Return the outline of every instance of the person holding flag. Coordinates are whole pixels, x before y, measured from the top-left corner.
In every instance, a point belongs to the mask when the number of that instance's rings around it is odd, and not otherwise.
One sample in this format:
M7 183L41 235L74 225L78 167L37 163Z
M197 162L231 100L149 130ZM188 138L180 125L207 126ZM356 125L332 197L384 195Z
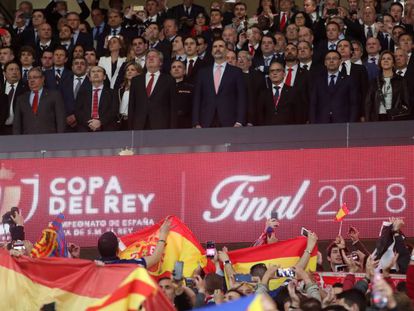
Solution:
M161 259L164 252L165 247L167 238L171 228L171 222L169 218L167 218L160 227L159 232L159 237L154 250L151 255L140 257L142 258L121 259L118 257L119 247L119 243L118 239L114 233L110 231L106 232L102 234L98 241L98 250L100 254L101 258L99 260L106 264L116 264L133 263L138 264L146 268L150 268L158 263Z

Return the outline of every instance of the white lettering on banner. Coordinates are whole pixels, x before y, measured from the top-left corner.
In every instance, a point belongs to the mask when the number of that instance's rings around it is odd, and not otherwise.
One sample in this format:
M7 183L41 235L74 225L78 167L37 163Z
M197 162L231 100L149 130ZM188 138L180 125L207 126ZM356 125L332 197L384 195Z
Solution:
M239 221L246 221L251 218L256 221L269 218L273 210L277 210L279 219L294 219L300 212L304 206L301 202L310 184L310 180L303 181L295 196L279 196L270 201L267 197L249 197L248 194L253 194L255 190L253 183L263 182L270 179L270 175L257 176L241 175L235 175L227 178L220 182L212 192L211 201L211 206L221 213L214 217L212 211L204 211L203 215L203 219L208 222L217 222L222 221L234 213L234 220ZM230 186L235 187L230 196L219 199L223 196L222 193Z
M112 176L106 181L103 177L97 176L93 176L86 178L76 176L71 178L60 177L53 179L50 183L49 188L52 195L49 199L49 215L56 215L63 213L67 213L70 215L83 215L81 214L94 215L99 214L102 208L104 214L118 214L122 213L129 214L136 213L139 207L143 213L148 213L150 209L150 205L155 197L154 193L143 194L143 193L134 194L122 192L122 188L118 179L116 176ZM94 202L95 194L100 203L103 196L103 207ZM104 195L96 192L100 189L103 191Z

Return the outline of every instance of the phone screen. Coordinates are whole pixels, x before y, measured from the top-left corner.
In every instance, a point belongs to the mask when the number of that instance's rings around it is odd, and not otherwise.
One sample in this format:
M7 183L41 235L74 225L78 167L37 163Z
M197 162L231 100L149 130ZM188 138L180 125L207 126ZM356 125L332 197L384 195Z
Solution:
M206 244L206 256L210 258L213 258L216 254L216 247L215 242L212 241L208 241Z
M249 274L235 274L235 281L238 282L252 282L252 276Z
M175 266L174 264L173 276L174 280L181 280L183 276L183 268L184 262L182 261L176 261Z
M307 237L308 237L308 230L306 228L302 227L301 230L301 235Z

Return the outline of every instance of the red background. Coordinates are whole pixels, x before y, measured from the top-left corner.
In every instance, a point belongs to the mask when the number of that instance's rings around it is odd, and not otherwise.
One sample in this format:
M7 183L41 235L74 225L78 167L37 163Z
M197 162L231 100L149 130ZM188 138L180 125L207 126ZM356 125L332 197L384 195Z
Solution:
M250 194L245 190L245 197L267 197L269 201L281 196L295 196L303 180L310 180L310 185L301 202L305 206L294 219L281 219L277 235L281 240L298 236L302 226L316 231L320 239L332 239L338 232L339 224L333 221L336 212L340 207L339 195L342 189L346 188L343 198L351 212L344 221L343 232L348 230L349 225L356 225L363 238L375 238L378 234L382 221L390 217L404 217L407 225L404 229L407 236L414 236L412 202L414 146L397 147L343 148L226 153L206 153L163 155L145 155L125 157L104 157L4 160L1 165L15 173L13 180L0 180L0 187L3 191L8 185L21 185L22 193L19 205L26 217L33 197L30 186L20 184L22 179L38 175L40 185L39 202L35 215L25 225L27 236L31 241L40 236L41 230L55 217L49 215L50 182L56 177L72 178L78 176L87 180L90 176L101 176L107 180L111 176L117 176L124 193L155 193L148 213L143 213L139 205L135 214L70 215L65 212L66 221L101 219L134 219L150 218L155 222L169 214L177 215L187 224L201 242L212 240L219 242L245 242L254 241L264 228L264 220L255 221L251 217L246 221L234 221L234 212L221 222L208 223L203 218L203 211L211 211L214 218L221 212L213 210L210 201L214 188L227 177L238 175L260 176L271 175L269 180L252 184L255 191ZM391 191L395 196L404 186L406 207L402 212L394 212L404 202L397 198L388 203L394 211L386 209L387 187L391 187ZM68 240L84 246L95 246L98 235L86 234L82 236L68 236ZM103 210L103 189L93 195L94 206ZM319 215L320 207L332 198L332 203L322 210L331 212L331 215ZM359 191L361 199L359 210L354 213L357 199L355 188ZM233 192L226 188L220 199ZM373 197L375 187L376 211L373 211ZM143 228L135 225L132 230ZM333 199L333 190L338 194Z

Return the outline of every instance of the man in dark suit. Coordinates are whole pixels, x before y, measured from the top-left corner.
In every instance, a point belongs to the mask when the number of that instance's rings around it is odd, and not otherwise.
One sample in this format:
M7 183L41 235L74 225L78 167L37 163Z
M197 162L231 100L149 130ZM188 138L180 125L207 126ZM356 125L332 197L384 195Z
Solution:
M66 132L73 132L77 130L77 122L75 114L76 99L81 90L86 88L90 88L90 83L89 79L86 74L87 70L87 64L85 59L81 57L75 57L72 63L72 69L73 75L62 81L58 88L62 94L64 100L66 116Z
M18 63L14 62L10 62L5 65L4 73L5 77L5 83L4 87L0 90L0 94L3 94L3 98L0 102L0 135L11 135L13 132L13 124L14 114L16 103L17 98L22 94L28 91L28 87L21 79L21 72Z
M237 59L237 66L242 70L244 79L247 89L247 126L254 126L259 125L259 106L262 100L263 93L266 89L266 82L265 77L263 73L257 70L252 70L252 57L249 52L245 51L239 51Z
M38 65L40 62L40 57L43 51L46 50L54 50L57 45L57 44L55 40L52 36L52 29L50 25L46 23L43 24L38 27L38 40L35 45L36 49L36 53L37 57L36 62Z
M80 18L79 14L75 12L69 12L66 17L68 25L72 28L73 34L72 40L73 42L73 46L80 45L81 45L85 48L89 48L93 47L93 39L90 33L86 33L80 32L79 27L81 21Z
M75 112L74 110L77 127L78 132L82 132L111 131L116 129L116 121L118 113L118 106L115 101L113 91L107 86L104 83L106 76L105 69L99 66L95 66L90 69L89 76L90 84L83 88L81 87L76 97Z
M197 44L198 46L196 39L193 37L187 37L184 41L184 48L186 55L186 59L184 63L185 65L185 81L194 85L195 81L195 79L199 70L205 65L203 61L198 57L197 48Z
M22 44L24 45L35 46L39 40L38 33L39 28L42 24L46 23L46 19L42 10L37 9L33 11L31 19L32 22L30 26L25 28L25 29L22 34Z
M73 75L69 69L65 68L68 58L67 50L64 47L60 46L54 50L53 54L53 58L54 66L51 70L47 70L45 73L45 86L49 89L58 89L60 84L65 80L72 77Z
M274 16L273 25L271 30L274 32L278 31L283 32L288 24L290 23L290 20L292 16L292 9L294 6L294 1L290 0L282 0L279 5L280 7L280 13Z
M173 18L180 22L182 26L181 30L184 34L188 33L193 26L197 15L201 13L205 13L204 7L194 4L192 0L183 0L182 4L177 5L173 7L168 10L167 15L169 18Z
M56 29L59 19L60 19L67 16L67 12L68 10L66 1L51 1L47 6L45 9L45 14L46 18L51 25L52 25L54 29ZM79 15L80 16L80 20L84 21L85 20L89 17L90 13L89 7L87 5L84 1L85 0L78 0L77 2L79 5L81 9L81 13L77 15Z
M337 44L339 42L340 28L339 24L335 22L329 22L326 26L326 35L327 39L325 39L321 40L317 46L314 51L314 61L318 63L323 63L327 52L332 50L336 50Z
M311 92L310 105L310 117L309 119L311 123L332 123L355 122L359 121L360 110L354 85L349 77L340 74L339 69L341 62L341 55L336 50L327 52L325 59L325 65L326 69L312 79L314 85Z
M18 97L16 103L13 125L13 134L35 134L58 133L63 133L65 126L65 113L63 100L61 94L57 91L44 88L44 81L45 79L42 71L38 66L30 70L28 77L30 91L23 94Z
M225 40L217 39L213 42L212 50L212 54L215 60L214 65L205 67L200 70L197 79L195 87L193 105L193 126L198 128L205 127L241 127L245 122L247 110L247 95L242 72L239 68L230 65L225 62L226 50Z
M357 100L359 104L360 108L360 112L363 114L366 95L369 87L368 77L368 73L365 67L362 65L351 63L351 58L353 51L353 47L350 41L346 39L338 41L337 49L341 56L341 62L340 71L342 75L348 76L352 80L354 85L356 89L355 91L357 94Z
M160 30L161 32L160 26L156 23L150 23L147 28L145 32L144 37L148 40L148 44L150 49L155 49L159 51L163 54L163 60L162 71L166 73L169 72L171 54L172 48L172 43L167 40L160 40Z
M284 83L285 75L285 69L282 63L274 62L270 65L269 74L270 83L269 88L265 89L263 100L260 101L259 116L259 125L271 125L290 124L295 122L293 93L292 88Z
M277 59L274 50L276 44L276 40L272 35L268 34L267 34L263 36L260 45L261 52L261 56L260 53L255 54L253 58L253 68L262 72L263 74L268 75L270 65L273 61L277 61Z
M192 105L193 93L194 85L185 81L185 64L182 62L177 60L172 62L170 75L175 79L175 91L172 110L172 128L192 128Z
M167 74L161 73L160 70L163 61L163 57L162 53L154 49L150 49L146 57L146 66L147 70L146 74L139 75L131 80L131 85L129 98L128 117L129 128L132 130L155 129L167 129L171 127L171 110L174 105L173 101L175 90L175 83L173 78Z

